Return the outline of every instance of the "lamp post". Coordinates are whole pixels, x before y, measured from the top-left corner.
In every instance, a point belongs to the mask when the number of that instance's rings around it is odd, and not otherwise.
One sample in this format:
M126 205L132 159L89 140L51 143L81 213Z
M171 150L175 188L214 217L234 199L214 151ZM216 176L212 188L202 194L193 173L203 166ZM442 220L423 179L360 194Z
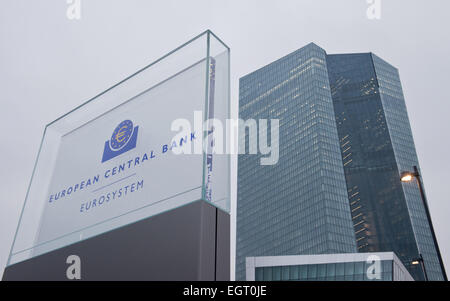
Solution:
M423 188L420 174L416 165L413 167L414 171L412 172L407 171L401 173L401 182L410 182L415 178L418 185L421 196L422 201L426 214L430 229L437 254L443 275L445 281L447 281L447 277L439 248L437 241L430 214L426 199ZM419 260L415 260L421 262L426 279L428 278L426 274L425 267L423 259L422 254L419 254ZM414 265L414 260L413 262Z
M425 281L428 281L428 277L426 271L422 254L419 254L419 257L412 260L411 264L414 265L420 264L423 272L424 273Z

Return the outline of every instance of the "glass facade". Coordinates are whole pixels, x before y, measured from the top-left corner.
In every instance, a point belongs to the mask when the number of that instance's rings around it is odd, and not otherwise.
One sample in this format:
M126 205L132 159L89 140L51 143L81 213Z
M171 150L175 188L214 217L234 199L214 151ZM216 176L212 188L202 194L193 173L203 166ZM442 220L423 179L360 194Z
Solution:
M327 263L321 264L312 264L268 267L255 267L255 280L258 281L393 281L393 260L384 260L379 263L382 271L379 278L368 278L367 271L373 263L368 263L364 261L354 262Z
M328 71L344 168L348 191L348 196L358 251L365 252L394 251L416 280L423 280L424 276L419 265L410 265L412 259L422 252L429 280L443 280L443 276L418 188L415 182L401 183L399 179L402 171L412 170L414 165L419 166L400 81L397 69L371 53L328 55L327 60Z
M325 51L314 44L310 44L240 79L240 119L280 119L279 154L279 163L272 166L261 166L257 155L240 155L238 161L237 233L236 260L236 280L244 280L245 257L308 254L394 251L415 280L424 280L424 275L420 265L411 265L412 260L422 254L429 280L444 280L417 182L404 183L400 182L400 173L419 166L399 76L397 69L372 53L326 55ZM273 268L271 277L286 276L292 272ZM259 275L266 277L263 270L258 270ZM244 139L249 140L247 131Z
M304 47L240 79L239 97L240 101L239 117L244 120L253 119L279 119L280 128L279 143L279 162L274 165L260 165L260 156L247 154L239 155L238 161L236 265L236 280L245 280L245 256L258 256L357 252L355 238L347 196L347 192L328 76L325 51L313 43ZM281 277L287 276L290 271L282 270L274 272ZM249 140L249 135L247 131L245 137L239 137Z

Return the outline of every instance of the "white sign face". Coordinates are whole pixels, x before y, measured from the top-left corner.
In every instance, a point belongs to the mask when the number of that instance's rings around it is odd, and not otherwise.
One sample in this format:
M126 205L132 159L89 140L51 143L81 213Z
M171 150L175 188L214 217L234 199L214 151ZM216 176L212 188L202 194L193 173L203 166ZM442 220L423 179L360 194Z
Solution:
M171 130L171 124L174 119L183 118L193 122L193 112L203 110L205 102L205 63L200 63L168 80L140 94L112 110L68 133L61 138L55 166L48 189L47 198L35 244L44 243L87 228L105 221L113 220L144 208L152 213L148 216L201 198L203 170L203 155L176 155L170 150L184 143L193 143L200 133L192 132L179 141L171 141L177 133Z

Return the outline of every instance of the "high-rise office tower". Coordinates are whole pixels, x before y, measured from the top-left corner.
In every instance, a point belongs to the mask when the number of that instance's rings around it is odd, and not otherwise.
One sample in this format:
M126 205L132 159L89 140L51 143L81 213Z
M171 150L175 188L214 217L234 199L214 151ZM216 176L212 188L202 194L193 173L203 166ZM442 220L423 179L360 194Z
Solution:
M347 196L347 192L329 84L325 51L314 44L309 45L240 79L240 119L279 119L279 153L280 159L276 165L260 166L260 156L252 155L241 155L238 159L237 239L236 280L245 280L245 256L262 256L356 252L356 244Z
M240 79L240 119L280 119L279 162L272 166L260 166L259 156L240 154L238 162L237 234L236 244L236 280L245 280L245 257L264 256L365 252L394 252L417 281L425 278L420 265L411 265L412 260L421 254L429 280L442 280L444 273L441 267L438 253L416 183L400 183L400 173L419 166L397 69L372 54L327 55L323 49L314 44L310 44Z
M349 201L355 233L358 252L394 251L416 280L424 279L420 265L411 265L412 260L422 254L427 275L430 280L443 280L443 273L419 190L416 183L403 183L399 181L399 176L402 171L410 171L415 166L419 166L400 81L398 70L372 53L349 54L327 55L328 71L347 185Z

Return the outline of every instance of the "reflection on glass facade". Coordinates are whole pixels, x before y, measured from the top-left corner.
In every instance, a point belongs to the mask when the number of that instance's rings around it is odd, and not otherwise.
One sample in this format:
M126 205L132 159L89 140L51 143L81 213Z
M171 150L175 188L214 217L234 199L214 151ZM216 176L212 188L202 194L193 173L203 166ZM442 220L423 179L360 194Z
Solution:
M424 278L420 265L410 265L412 259L422 252L429 280L444 280L418 188L416 182L404 183L399 182L399 176L402 171L412 170L414 165L419 166L397 69L371 53L354 54L327 55L328 71L347 186L350 207L358 251L363 252L394 251L417 281Z
M313 44L309 45L270 64L240 79L240 107L239 114L241 119L279 119L280 126L279 147L279 160L277 164L260 166L260 155L240 155L238 159L238 178L236 260L236 280L245 280L245 257L250 256L356 252L355 236L348 203L346 186L327 71L325 50ZM245 140L249 139L247 130Z

